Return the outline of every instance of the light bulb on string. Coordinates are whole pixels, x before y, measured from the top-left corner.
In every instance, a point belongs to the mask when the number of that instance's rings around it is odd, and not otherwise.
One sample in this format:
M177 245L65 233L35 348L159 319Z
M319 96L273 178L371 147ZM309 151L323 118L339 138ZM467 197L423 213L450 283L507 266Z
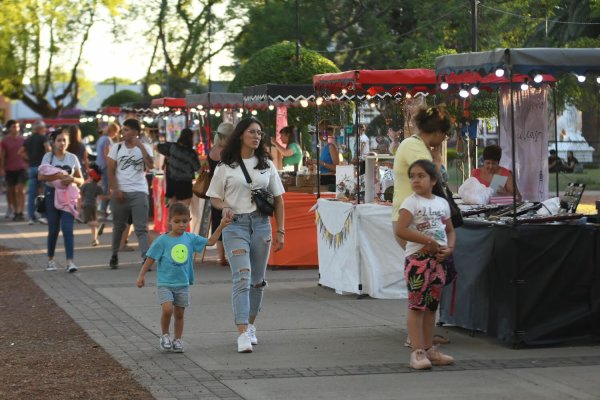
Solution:
M600 76L596 78L597 83L600 84Z
M407 92L405 96L406 99L411 99L412 97L412 95L411 94Z
M200 121L199 119L194 119L194 121L193 121L195 125L199 125Z
M170 108L165 106L164 109L165 113L166 112L170 110Z
M375 102L371 102L370 105L371 108L375 108L376 107L376 103Z
M252 110L251 113L251 115L256 116L258 114L257 110Z
M470 93L475 96L476 95L478 95L480 91L480 89L479 89L477 84L473 86L472 86L470 90Z
M301 99L300 101L300 105L304 108L308 107L309 104L307 100L305 99Z
M90 117L88 117L87 120L87 122L93 122L94 120L94 118Z
M505 70L502 68L497 68L495 72L495 75L498 77L503 77L505 74Z
M333 93L331 93L330 98L332 100L338 99L337 98L337 96Z
M207 113L203 110L202 110L198 113L202 116L205 116L206 114Z
M464 86L460 89L459 94L459 96L463 98L467 98L469 95L469 93L465 87Z
M102 115L101 114L97 114L96 117L96 119L98 119L102 118Z
M240 118L244 115L243 114L242 112L238 112L237 115L238 118Z
M167 121L168 120L168 116L164 116L163 119L163 120Z
M538 74L535 74L533 79L535 83L541 83L543 81L543 77L542 74L536 73Z
M584 83L586 80L586 76L582 75L576 75L577 79L579 83Z
M449 86L449 84L444 80L443 80L440 85L440 89L443 90L447 90Z
M192 107L190 110L191 113L196 113L197 112L196 108Z
M221 114L218 110L217 113L216 111L214 115L217 117L220 117L221 115Z
M323 103L323 99L324 100L322 96L320 96L316 98L316 105L319 106Z
M103 115L102 118L101 118L103 122L108 122L108 117L107 115Z
M520 87L521 89L521 90L525 91L529 89L529 87L528 78L525 78L523 83L522 83Z
M116 117L114 116L110 116L108 119L109 122L114 122L116 119Z
M268 108L270 111L274 110L275 107L273 106L275 105L269 104Z
M342 95L345 95L347 92L347 88L346 90L345 88L341 90Z
M210 109L209 112L210 115L214 115L216 111L214 109Z

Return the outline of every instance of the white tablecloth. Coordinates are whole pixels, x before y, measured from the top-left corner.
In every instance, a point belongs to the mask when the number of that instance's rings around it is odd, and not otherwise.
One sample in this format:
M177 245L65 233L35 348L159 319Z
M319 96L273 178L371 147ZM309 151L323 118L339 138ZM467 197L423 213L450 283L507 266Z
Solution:
M319 199L317 204L318 232L318 243L320 283L337 291L369 295L374 298L393 299L406 298L407 295L403 272L404 268L404 254L402 249L394 239L391 222L391 207L374 204L353 205L349 203Z

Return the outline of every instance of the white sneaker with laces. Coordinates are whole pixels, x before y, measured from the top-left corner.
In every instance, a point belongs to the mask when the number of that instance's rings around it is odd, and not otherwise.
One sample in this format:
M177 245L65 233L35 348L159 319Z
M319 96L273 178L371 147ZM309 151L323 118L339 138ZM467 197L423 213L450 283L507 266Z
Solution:
M47 219L43 217L39 217L36 221L42 224L47 225L48 223Z
M78 269L78 267L72 262L74 261L68 261L66 268L66 271L70 273L76 272Z
M249 335L251 342L252 345L257 345L258 343L258 341L256 335L256 329L255 325L251 324L248 324L247 333Z
M238 349L238 353L251 353L253 350L251 339L247 331L240 334L237 340Z
M172 342L170 337L168 333L163 335L160 338L159 345L161 350L166 351L171 350L172 348Z
M47 271L56 271L56 265L54 260L49 260L47 264L46 272Z
M174 339L172 343L172 351L176 353L182 353L184 352L183 345L180 339Z

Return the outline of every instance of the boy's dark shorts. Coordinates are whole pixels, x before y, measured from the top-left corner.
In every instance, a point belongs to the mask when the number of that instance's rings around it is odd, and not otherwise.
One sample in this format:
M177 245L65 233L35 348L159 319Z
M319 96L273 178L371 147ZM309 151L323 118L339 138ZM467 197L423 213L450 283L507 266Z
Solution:
M20 184L25 184L28 179L28 175L26 170L24 169L19 169L21 170L8 171L4 172L6 173L5 180L7 186L9 187L13 187Z
M82 221L83 219L84 223L88 223L93 221L97 221L97 213L96 206L94 205L83 205L82 216L83 216Z

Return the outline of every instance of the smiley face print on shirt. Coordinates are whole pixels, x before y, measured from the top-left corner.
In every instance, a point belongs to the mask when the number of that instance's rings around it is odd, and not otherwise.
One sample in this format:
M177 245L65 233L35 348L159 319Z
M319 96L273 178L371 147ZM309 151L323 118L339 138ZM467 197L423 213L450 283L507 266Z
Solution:
M174 262L178 264L182 264L186 262L188 259L189 254L187 246L186 246L182 244L176 244L171 250L171 256Z

